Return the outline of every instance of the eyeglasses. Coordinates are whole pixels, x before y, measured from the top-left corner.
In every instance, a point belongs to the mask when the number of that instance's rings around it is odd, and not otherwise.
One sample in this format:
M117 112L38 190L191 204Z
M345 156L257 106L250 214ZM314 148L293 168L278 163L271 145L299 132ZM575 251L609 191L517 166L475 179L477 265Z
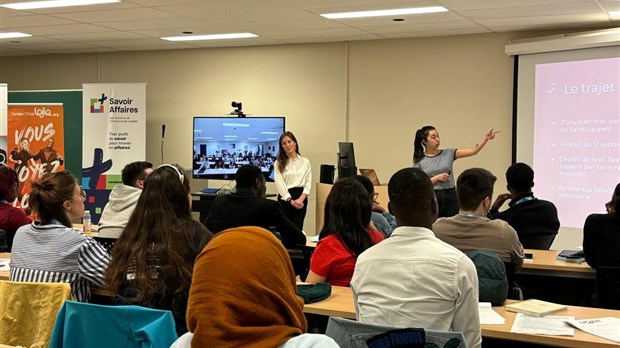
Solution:
M72 197L70 198L73 199L77 197L81 197L82 199L86 200L87 196L87 193L84 191L86 190L80 189L80 194Z
M370 197L371 197L373 201L376 201L379 195L380 194L376 192L371 194L370 193Z

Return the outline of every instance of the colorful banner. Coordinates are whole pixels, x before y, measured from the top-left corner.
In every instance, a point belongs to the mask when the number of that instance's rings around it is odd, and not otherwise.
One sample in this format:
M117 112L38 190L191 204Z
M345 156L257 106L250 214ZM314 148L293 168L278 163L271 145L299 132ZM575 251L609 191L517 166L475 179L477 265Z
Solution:
M82 162L83 168L82 185L88 196L86 206L91 212L93 224L97 224L104 207L108 200L109 194L114 186L121 183L121 171L125 165L132 162L145 160L146 156L146 83L128 83L126 84L83 84L83 149Z
M7 131L7 111L8 89L7 84L0 83L0 163L7 164L7 158L8 154L7 149L7 143L6 139Z
M8 104L8 125L7 148L8 155L7 164L17 171L20 184L17 204L27 209L30 190L30 180L37 181L43 174L64 170L64 147L63 104Z

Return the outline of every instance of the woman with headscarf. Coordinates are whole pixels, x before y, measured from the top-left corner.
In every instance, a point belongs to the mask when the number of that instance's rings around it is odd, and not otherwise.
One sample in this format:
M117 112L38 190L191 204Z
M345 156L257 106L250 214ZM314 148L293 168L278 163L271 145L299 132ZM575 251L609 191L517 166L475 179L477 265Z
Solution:
M248 226L228 229L215 235L198 257L195 263L189 298L186 318L189 331L193 333L191 347L280 347L284 348L297 347L338 347L336 343L326 336L314 334L305 334L307 326L303 311L303 300L296 293L295 276L289 256L282 244L273 234L263 228Z

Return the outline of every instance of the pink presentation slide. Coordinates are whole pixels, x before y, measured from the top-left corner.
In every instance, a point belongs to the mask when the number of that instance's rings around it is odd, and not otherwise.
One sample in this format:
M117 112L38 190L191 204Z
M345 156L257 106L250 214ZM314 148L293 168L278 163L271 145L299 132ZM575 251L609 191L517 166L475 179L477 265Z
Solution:
M534 192L537 197L551 201L557 205L561 226L582 228L587 216L592 213L605 213L604 204L610 200L614 188L620 181L620 58L610 58L591 60L536 65L534 141L534 159L535 183Z

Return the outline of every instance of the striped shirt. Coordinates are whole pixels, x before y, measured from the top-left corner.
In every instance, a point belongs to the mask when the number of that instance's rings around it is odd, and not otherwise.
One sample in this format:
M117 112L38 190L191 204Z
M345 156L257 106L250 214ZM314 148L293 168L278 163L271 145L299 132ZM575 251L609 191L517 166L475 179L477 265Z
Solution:
M110 258L106 250L93 239L64 226L55 224L43 225L33 223L20 227L16 233L11 255L10 269L10 280L26 282L58 282L67 283L71 285L73 299L81 302L89 302L91 284L100 287L104 286L104 274L108 266Z

